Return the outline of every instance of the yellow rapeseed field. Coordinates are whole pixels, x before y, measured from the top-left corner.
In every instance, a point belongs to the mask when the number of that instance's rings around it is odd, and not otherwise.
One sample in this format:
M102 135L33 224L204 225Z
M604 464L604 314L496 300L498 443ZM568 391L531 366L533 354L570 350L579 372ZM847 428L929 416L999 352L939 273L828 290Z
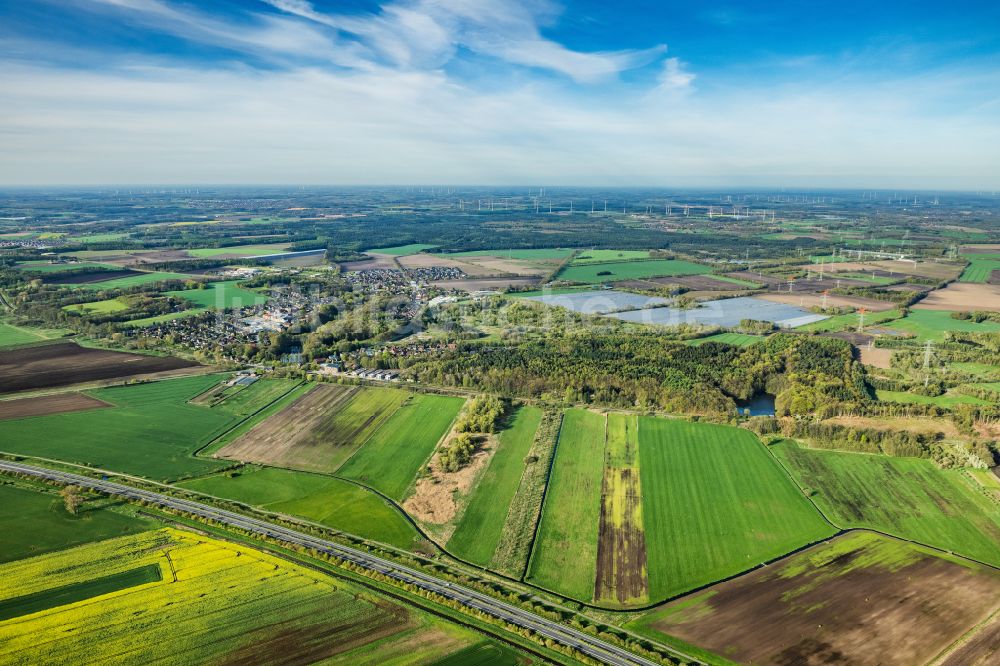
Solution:
M149 663L160 659L173 663L202 663L220 658L256 661L314 661L324 659L351 661L361 645L391 655L406 644L405 662L432 659L470 644L466 636L459 636L410 611L345 586L327 576L257 550L192 533L166 528L0 565L0 602L151 565L158 565L163 579L0 621L0 664ZM435 645L423 639L432 634L451 638Z

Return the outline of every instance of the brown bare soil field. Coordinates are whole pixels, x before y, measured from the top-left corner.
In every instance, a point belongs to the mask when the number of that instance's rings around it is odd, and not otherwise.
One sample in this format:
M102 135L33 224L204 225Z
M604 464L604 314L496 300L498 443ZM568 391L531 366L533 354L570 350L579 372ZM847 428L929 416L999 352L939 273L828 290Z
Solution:
M93 381L157 373L199 366L195 362L173 357L148 356L123 352L86 348L71 342L57 343L0 351L0 393L58 387Z
M893 353L892 349L863 346L859 348L860 360L862 364L883 369L890 369Z
M975 245L966 245L961 247L961 252L965 254L988 253L992 253L1000 251L1000 244L977 244Z
M326 427L336 413L357 391L357 387L352 387L320 383L283 410L259 423L247 432L218 451L214 456L244 462L255 462L311 471L331 471L331 457L344 458L343 445L330 437Z
M762 275L758 273L750 271L735 271L726 274L729 276L735 278L754 282L768 286L775 286L784 285L787 290L787 280L767 274Z
M102 259L102 262L114 263L125 266L132 265L143 265L155 263L187 260L191 258L185 250L157 250L159 251L146 252L126 255L121 258L114 258L110 260Z
M541 276L551 272L552 268L546 269L527 262L499 257L483 256L465 257L461 258L462 263L474 265L490 272L526 276ZM470 274L469 269L465 272Z
M877 312L889 310L895 307L893 303L859 297L830 294L827 298L828 306L860 308ZM821 294L794 292L792 293L773 293L761 295L760 298L775 302L804 307L822 306L823 298Z
M398 258L399 263L406 269L431 268L435 267L446 268L455 268L461 270L470 277L482 277L499 276L502 272L468 262L448 258L438 254L419 253Z
M871 664L908 666L928 662L978 623L987 619L1000 597L1000 572L966 561L937 557L928 549L865 532L852 532L776 563L672 603L655 612L651 627L744 663L777 664Z
M612 600L625 604L648 598L647 553L644 532L641 520L641 497L638 468L605 468L603 485L595 589L595 600Z
M964 269L964 265L939 262L919 262L915 264L908 261L878 261L867 265L869 271L873 266L892 272L941 280L956 278Z
M642 500L638 452L638 420L636 416L609 415L606 420L605 464L602 485L598 546L594 597L598 600L629 604L641 603L648 600L647 555L642 510Z
M988 666L1000 663L1000 609L989 621L961 641L935 662L935 666Z
M461 499L467 498L477 479L485 470L496 451L497 443L495 435L482 436L482 442L478 445L468 465L455 472L446 472L441 467L436 453L430 462L430 475L418 479L414 492L403 504L404 510L416 519L430 526L436 526L432 529L434 537L442 543L447 543L459 523L457 519ZM449 443L456 433L452 432L442 443L439 449Z
M394 261L394 257L390 255L376 254L369 254L370 259L357 261L345 262L340 264L343 271L355 271L377 269L394 269L398 268Z
M91 271L86 271L70 275L63 275L57 272L47 275L43 278L43 282L49 283L66 284L87 284L108 281L114 279L124 278L142 274L142 272L128 269L120 270L106 270L96 269Z
M921 301L914 305L914 309L927 309L957 311L970 311L974 310L1000 312L1000 285L959 282L952 282L943 289L935 290L927 294Z
M494 290L501 291L509 286L530 286L538 283L538 278L484 278L480 279L454 280L435 281L430 284L445 289L455 289L469 292Z
M0 401L0 420L15 419L111 407L112 405L87 395L79 393L62 393L52 395L28 398Z

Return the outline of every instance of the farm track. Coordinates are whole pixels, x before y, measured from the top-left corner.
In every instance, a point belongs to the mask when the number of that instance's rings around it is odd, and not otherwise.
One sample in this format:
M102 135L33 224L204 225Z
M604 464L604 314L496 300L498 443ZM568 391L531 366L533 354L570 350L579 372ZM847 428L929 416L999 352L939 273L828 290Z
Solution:
M421 571L397 564L360 550L281 526L196 502L176 498L107 481L20 463L1 461L0 470L66 484L76 485L91 490L190 514L251 533L323 552L398 581L458 602L468 608L529 630L605 663L617 666L652 666L656 663L592 636L460 585L440 580ZM697 661L684 654L676 653L683 659Z

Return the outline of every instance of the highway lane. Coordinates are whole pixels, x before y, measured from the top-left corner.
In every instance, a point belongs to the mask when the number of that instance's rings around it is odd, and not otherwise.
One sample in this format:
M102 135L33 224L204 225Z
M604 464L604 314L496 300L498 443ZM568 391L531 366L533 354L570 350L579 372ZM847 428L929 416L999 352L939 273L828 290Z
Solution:
M424 590L436 593L515 625L526 628L605 663L615 666L657 666L655 662L577 630L458 584L441 580L418 570L398 564L363 551L282 526L189 500L181 499L108 481L16 462L0 461L0 469L64 483L147 502L158 506L182 511L254 533L324 552L403 582L412 584ZM687 661L697 661L686 655L677 654Z

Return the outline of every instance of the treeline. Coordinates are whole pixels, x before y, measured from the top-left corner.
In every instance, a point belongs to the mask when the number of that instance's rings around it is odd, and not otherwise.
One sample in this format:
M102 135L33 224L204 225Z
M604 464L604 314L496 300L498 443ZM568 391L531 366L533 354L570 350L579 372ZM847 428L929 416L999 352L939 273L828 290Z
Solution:
M844 404L870 400L863 369L855 362L849 343L837 339L777 334L758 344L744 348L714 343L691 347L657 332L632 330L625 333L577 332L508 344L462 343L454 350L413 357L400 364L408 376L425 383L476 388L493 393L630 408L647 408L689 413L726 414L736 411L736 400L746 400L766 389L776 391L782 414L815 414Z

